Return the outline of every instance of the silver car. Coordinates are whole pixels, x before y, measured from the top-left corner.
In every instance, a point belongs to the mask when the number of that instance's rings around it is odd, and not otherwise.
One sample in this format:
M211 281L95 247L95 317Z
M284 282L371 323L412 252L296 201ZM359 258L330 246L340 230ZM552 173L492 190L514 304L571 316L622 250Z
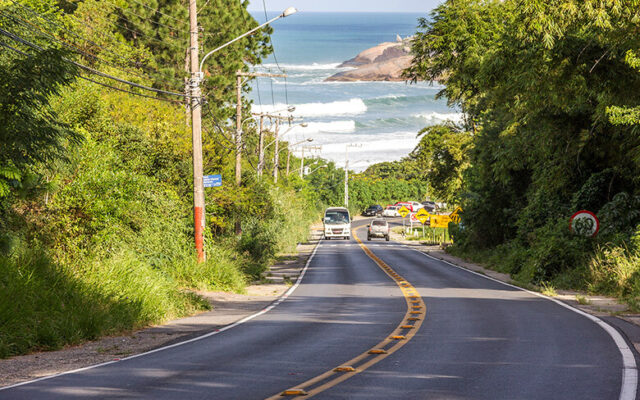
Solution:
M389 226L387 221L383 219L374 219L368 226L367 239L369 242L372 238L376 237L381 238L385 238L387 242L390 240L389 235Z

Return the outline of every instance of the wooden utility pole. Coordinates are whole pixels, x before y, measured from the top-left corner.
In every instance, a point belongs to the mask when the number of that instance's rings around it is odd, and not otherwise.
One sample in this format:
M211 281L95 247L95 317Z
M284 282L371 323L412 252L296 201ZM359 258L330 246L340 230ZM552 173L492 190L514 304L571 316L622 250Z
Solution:
M279 124L280 120L276 119L275 131L275 135L274 166L273 173L274 183L277 183L278 179L279 161L279 142L278 138L279 132Z
M259 160L257 170L257 174L260 178L265 165L264 156L264 151L271 143L264 146L264 134L263 119L266 118L280 120L285 120L290 121L292 117L286 117L279 115L264 113L252 113L252 115L260 117L260 128L259 151Z
M290 170L290 166L291 150L289 145L287 145L287 149L288 153L287 158L286 175L289 176Z
M235 149L235 176L236 186L241 186L241 164L242 142L242 76L239 70L236 75L237 81L237 92L236 121Z
M347 144L345 148L345 166L344 189L344 200L345 208L348 208L349 204L348 178L348 170L349 166L348 151L349 147L362 147L362 144Z
M236 111L236 124L235 147L235 176L236 186L240 187L242 182L242 166L241 162L242 158L242 149L243 145L242 138L242 84L243 86L242 77L288 77L284 74L252 73L247 73L237 70L236 75L237 80L236 85L237 98ZM235 224L235 228L236 234L240 234L242 232L241 227L241 222L238 216L238 219Z
M280 77L287 78L286 74L256 73L252 73L237 71L236 76L237 80L236 85L237 96L236 113L236 126L235 145L236 149L235 166L235 171L236 185L241 186L241 175L242 143L242 84L243 86L242 78L245 77L249 78L254 77ZM259 175L262 174L260 170Z
M304 154L305 148L311 150L320 150L323 148L320 146L302 146L301 162L300 173L300 177L303 178L304 176Z
M264 153L263 149L264 145L264 132L263 127L264 119L264 115L260 115L259 132L259 158L258 162L257 175L260 180L262 174L262 170L264 163Z
M195 243L198 262L203 262L206 258L204 250L204 240L203 235L205 224L205 208L203 178L202 143L201 122L201 94L200 83L201 77L199 72L198 49L198 32L196 0L190 0L189 5L190 29L190 66L191 78L189 82L191 99L191 107L193 160L194 219L195 237Z

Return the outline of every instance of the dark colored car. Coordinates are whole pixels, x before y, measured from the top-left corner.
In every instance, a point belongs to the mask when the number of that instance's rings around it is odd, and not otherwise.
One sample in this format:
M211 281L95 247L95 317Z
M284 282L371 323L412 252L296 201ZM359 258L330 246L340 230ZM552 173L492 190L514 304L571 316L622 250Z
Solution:
M371 205L364 211L362 215L365 216L381 216L383 211L383 207L380 205Z
M431 213L436 211L437 206L435 202L431 201L424 201L422 203L426 211L430 212Z

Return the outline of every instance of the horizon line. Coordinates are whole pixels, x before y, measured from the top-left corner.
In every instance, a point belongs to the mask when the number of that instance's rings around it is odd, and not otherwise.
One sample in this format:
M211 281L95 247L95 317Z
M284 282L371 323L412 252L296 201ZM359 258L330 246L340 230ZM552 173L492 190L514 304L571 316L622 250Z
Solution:
M313 13L384 13L407 14L419 14L424 11L341 11L337 10L329 11L317 11L298 10L298 12ZM247 9L247 11L254 12L264 12L264 9ZM267 10L268 13L274 12L275 13L281 13L283 10ZM432 10L428 10L423 12L429 13Z

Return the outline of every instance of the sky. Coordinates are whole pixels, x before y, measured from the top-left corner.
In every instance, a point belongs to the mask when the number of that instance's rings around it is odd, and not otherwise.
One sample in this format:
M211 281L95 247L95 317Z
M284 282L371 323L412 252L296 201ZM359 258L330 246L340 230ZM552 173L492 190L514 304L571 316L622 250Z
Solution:
M443 1L440 0L352 0L264 0L268 11L281 11L290 6L296 7L299 11L316 12L325 12L329 11L336 12L389 12L426 13ZM253 11L263 11L263 0L251 0L248 10Z

